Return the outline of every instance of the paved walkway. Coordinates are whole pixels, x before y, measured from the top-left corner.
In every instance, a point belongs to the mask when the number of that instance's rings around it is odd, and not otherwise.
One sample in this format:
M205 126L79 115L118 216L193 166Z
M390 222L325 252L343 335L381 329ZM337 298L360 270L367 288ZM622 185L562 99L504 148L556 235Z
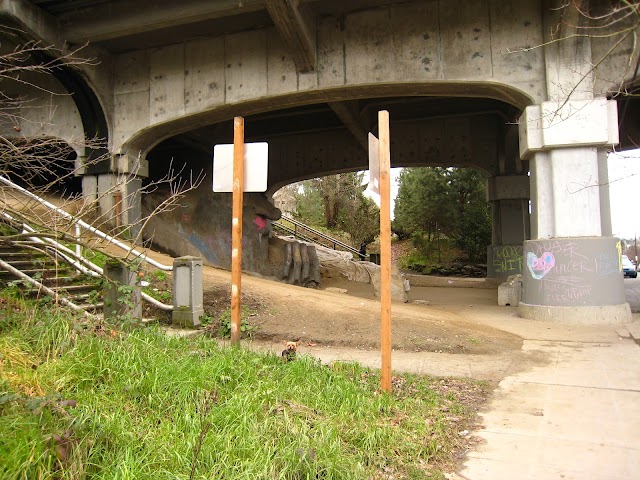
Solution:
M594 339L590 342L525 340L523 350L543 353L552 356L552 362L548 365L506 377L499 385L486 411L482 416L483 430L475 433L486 441L469 454L458 478L475 480L522 479L607 479L626 480L640 477L640 347L627 337L614 341Z

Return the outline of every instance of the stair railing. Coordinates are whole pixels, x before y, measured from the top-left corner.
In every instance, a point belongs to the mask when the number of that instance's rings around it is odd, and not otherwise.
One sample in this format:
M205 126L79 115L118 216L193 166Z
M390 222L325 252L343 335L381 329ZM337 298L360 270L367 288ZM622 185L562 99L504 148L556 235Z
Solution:
M77 311L81 312L86 316L90 318L96 318L96 316L88 312L81 307L60 295L55 291L46 286L7 263L0 259L0 268L1 268L9 272L13 275L43 291L54 299L55 302L60 303Z
M335 250L339 248L352 253L363 259L369 256L367 255L362 255L358 250L343 242L313 228L291 217L283 215L281 218L286 221L294 225L293 229L282 223L277 221L273 222L275 226L297 238L314 243L318 243L326 247L328 247L317 239L319 238L326 241ZM299 227L302 232L297 231Z
M55 212L65 218L69 220L76 230L76 236L78 239L81 233L80 229L83 229L126 251L128 255L132 255L149 264L161 270L172 271L173 265L165 265L150 258L143 253L128 245L118 240L112 236L101 231L80 219L75 217L62 209L43 199L14 183L4 176L0 175L0 183L8 186L16 190L39 203L50 210ZM75 251L79 251L78 244Z
M80 237L82 228L125 250L129 253L159 269L172 272L173 266L167 266L148 257L142 253L117 240L113 237L101 231L41 198L37 196L0 175L0 182L26 195L51 210L70 220L74 224L76 237ZM81 246L77 243L74 251L50 237L41 238L31 235L28 240L41 244L51 246L57 250L59 255L72 266L82 273L95 277L103 275L103 269L82 256ZM144 300L165 311L173 311L173 305L164 304L142 291L141 296ZM25 234L36 232L32 227L14 218L6 212L0 212L4 218L14 223L20 224ZM50 289L20 271L20 275L16 275L51 294ZM81 308L64 298L64 304L72 305L74 309ZM15 274L15 268L11 267L11 273Z

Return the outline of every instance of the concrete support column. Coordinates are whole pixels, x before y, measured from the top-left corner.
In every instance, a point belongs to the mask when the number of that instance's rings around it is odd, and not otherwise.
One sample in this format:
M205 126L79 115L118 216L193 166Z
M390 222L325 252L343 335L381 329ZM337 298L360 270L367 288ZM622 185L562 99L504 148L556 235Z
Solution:
M116 260L108 260L105 265L103 272L106 280L106 284L104 292L104 305L103 310L105 319L121 320L128 319L141 321L142 315L141 295L137 273L133 271L126 266Z
M172 324L192 328L200 325L200 318L204 313L203 306L202 259L190 256L185 256L174 259L173 267L173 301Z
M529 238L530 225L529 218L529 177L524 175L490 177L487 181L487 197L492 209L492 244L487 249L487 276L501 282L505 280L508 276L522 273L522 242Z
M527 108L520 120L520 146L522 158L530 160L532 213L531 224L531 240L523 243L523 293L518 313L524 317L567 323L598 324L626 323L631 320L629 305L625 301L623 277L620 257L621 247L619 240L611 236L611 226L606 169L606 148L618 142L616 103L602 98L587 100L569 100L563 103L549 102Z
M123 155L117 155L111 159L111 168L109 173L83 176L83 195L97 203L97 207L98 227L105 231L104 225L117 228L128 228L131 239L137 237L140 230L141 210L141 195L142 179L148 177L148 161Z

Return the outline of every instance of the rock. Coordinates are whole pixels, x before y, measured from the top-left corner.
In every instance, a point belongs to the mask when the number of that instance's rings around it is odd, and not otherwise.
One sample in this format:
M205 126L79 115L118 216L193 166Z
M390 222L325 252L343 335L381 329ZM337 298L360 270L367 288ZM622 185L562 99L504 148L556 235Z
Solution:
M335 287L328 287L323 290L328 291L342 293L346 294L348 290L346 289Z

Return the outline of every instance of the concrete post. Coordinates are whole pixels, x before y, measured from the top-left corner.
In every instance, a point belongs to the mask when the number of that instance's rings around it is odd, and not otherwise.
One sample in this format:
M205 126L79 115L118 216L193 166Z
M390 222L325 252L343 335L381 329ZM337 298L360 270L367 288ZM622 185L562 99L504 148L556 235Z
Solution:
M494 278L499 282L505 281L509 276L521 274L523 265L522 252L522 243L529 238L530 227L529 222L529 176L523 175L490 177L487 181L487 197L492 209L492 244L487 249L487 278Z
M185 327L196 327L200 325L200 318L204 313L203 306L202 259L190 256L185 256L174 259L173 268L173 305L172 320L173 324Z
M105 318L117 320L124 317L128 317L133 320L141 321L142 317L142 312L140 288L137 282L138 278L136 272L131 271L128 267L116 260L108 260L105 265L103 272L107 283L104 289L104 305L103 310Z
M532 240L523 242L523 293L518 313L524 317L567 323L596 324L613 324L631 322L630 308L625 298L621 258L621 245L619 239L611 237L606 164L603 160L604 149L618 142L616 102L601 98L585 100L568 100L564 102L548 102L527 108L519 121L521 158L529 159L531 168Z

